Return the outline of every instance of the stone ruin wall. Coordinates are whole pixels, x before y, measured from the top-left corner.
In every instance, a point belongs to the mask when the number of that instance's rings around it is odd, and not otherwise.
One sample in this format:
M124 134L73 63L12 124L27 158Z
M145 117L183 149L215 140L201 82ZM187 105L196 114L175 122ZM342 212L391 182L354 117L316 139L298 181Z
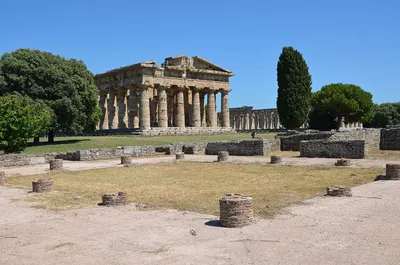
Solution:
M282 135L277 137L281 139L281 151L300 151L300 142L303 141L320 140L327 139L331 141L354 140L364 140L367 146L370 151L379 150L380 141L381 137L381 129L374 129L371 128L367 129L361 129L347 130L331 132L319 132L319 131L307 133L303 133L286 136Z
M212 142L207 144L206 149L206 155L217 155L219 151L228 151L230 155L245 156L262 156L270 152L275 151L280 149L280 141L277 139L272 140L262 139L257 139L255 140L244 140L240 141L220 142Z
M334 132L320 132L316 133L310 133L298 134L287 136L280 136L276 137L279 138L281 142L281 151L299 151L300 149L300 142L302 141L306 141L317 140L326 139L332 136Z
M400 150L400 128L394 128L390 129L383 129L381 130L380 143L380 149L383 150Z
M341 140L333 141L324 139L326 140L300 141L300 157L307 157L311 158L315 157L334 158L361 159L367 157L368 152L368 148L364 140Z
M209 143L205 142L193 143L177 143L161 146L127 146L116 148L100 148L85 150L81 150L69 152L31 155L0 155L0 167L24 166L49 163L50 159L60 159L72 161L91 161L98 160L117 159L124 155L130 155L134 157L152 156L158 153L164 153L168 155L173 155L180 152L187 154L205 154L207 149L210 154L218 154L218 151L230 151L232 155L263 155L276 150L280 150L280 140L275 140L258 139L256 140L250 140L227 142L219 142Z

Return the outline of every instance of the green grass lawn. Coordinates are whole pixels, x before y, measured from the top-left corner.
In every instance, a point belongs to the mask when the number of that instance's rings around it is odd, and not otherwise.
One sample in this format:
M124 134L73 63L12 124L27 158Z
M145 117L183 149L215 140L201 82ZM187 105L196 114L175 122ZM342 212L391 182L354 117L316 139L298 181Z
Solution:
M121 146L155 145L163 145L180 142L202 142L221 141L238 140L251 139L250 133L243 133L245 134L237 133L239 134L219 135L201 135L179 136L154 136L150 137L132 136L102 136L92 137L88 136L76 137L56 137L54 144L47 144L47 138L41 138L41 144L38 146L28 146L23 153L28 154L36 154L56 152L65 152L77 150L82 150L96 148L109 148ZM270 139L274 138L275 133L268 133L266 134L257 134L257 137L269 138Z

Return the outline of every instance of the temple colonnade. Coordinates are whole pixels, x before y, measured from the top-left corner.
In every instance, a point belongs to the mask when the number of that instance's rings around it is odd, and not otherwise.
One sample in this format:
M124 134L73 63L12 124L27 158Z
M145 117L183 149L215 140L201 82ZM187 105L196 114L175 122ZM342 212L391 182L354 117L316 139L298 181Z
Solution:
M205 88L177 86L162 86L158 85L146 86L142 85L140 86L120 87L106 91L100 90L99 102L103 114L101 118L99 128L100 130L134 128L145 130L155 127L163 128L174 127L182 128L191 127L199 128L206 127L223 127L227 128L230 126L229 103L229 91L225 90L217 90L205 87ZM221 95L221 108L222 112L220 125L218 124L217 115L217 104L216 99L219 92Z

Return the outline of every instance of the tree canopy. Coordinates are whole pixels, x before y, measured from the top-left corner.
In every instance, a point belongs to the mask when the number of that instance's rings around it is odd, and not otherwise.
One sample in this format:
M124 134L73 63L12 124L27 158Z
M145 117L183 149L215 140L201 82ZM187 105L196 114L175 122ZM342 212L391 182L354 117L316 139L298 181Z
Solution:
M400 103L398 102L396 103L391 103L375 104L374 107L374 113L375 113L373 118L369 124L366 124L366 126L371 127L379 128L383 128L387 126L398 125L400 124Z
M17 94L1 97L0 98L0 140L1 146L5 153L17 153L22 151L26 148L28 139L36 136L41 132L47 130L51 120L50 113L46 105L42 103L33 101L33 100L26 96L22 96Z
M97 104L97 90L95 86L93 76L84 63L74 59L66 59L47 52L43 52L38 50L22 49L18 49L10 53L5 53L0 60L0 96L16 92L28 96L33 99L42 101L50 108L51 114L51 122L49 130L49 139L51 142L54 132L61 132L71 135L75 135L87 131L93 131L100 118L101 111Z
M291 47L284 47L278 61L277 68L278 95L277 102L277 106L280 120L283 126L288 129L293 129L298 128L306 121L308 116L311 98L311 88L312 82L308 67L300 52Z
M372 119L374 114L374 106L372 100L372 94L363 90L358 85L337 83L328 85L322 87L320 91L313 93L311 103L312 107L312 111L319 115L330 115L336 122L336 128L339 128L342 118L344 118L344 123L359 122L366 123Z

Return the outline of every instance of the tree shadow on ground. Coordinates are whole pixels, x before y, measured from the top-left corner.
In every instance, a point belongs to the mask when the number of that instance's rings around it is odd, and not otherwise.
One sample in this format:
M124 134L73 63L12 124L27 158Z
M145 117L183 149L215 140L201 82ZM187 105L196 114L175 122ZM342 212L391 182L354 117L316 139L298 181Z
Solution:
M56 140L52 143L46 142L42 142L36 143L36 144L32 142L28 143L28 147L39 146L57 145L72 144L78 143L80 142L89 141L89 139L71 139L69 140L64 140L58 141Z

